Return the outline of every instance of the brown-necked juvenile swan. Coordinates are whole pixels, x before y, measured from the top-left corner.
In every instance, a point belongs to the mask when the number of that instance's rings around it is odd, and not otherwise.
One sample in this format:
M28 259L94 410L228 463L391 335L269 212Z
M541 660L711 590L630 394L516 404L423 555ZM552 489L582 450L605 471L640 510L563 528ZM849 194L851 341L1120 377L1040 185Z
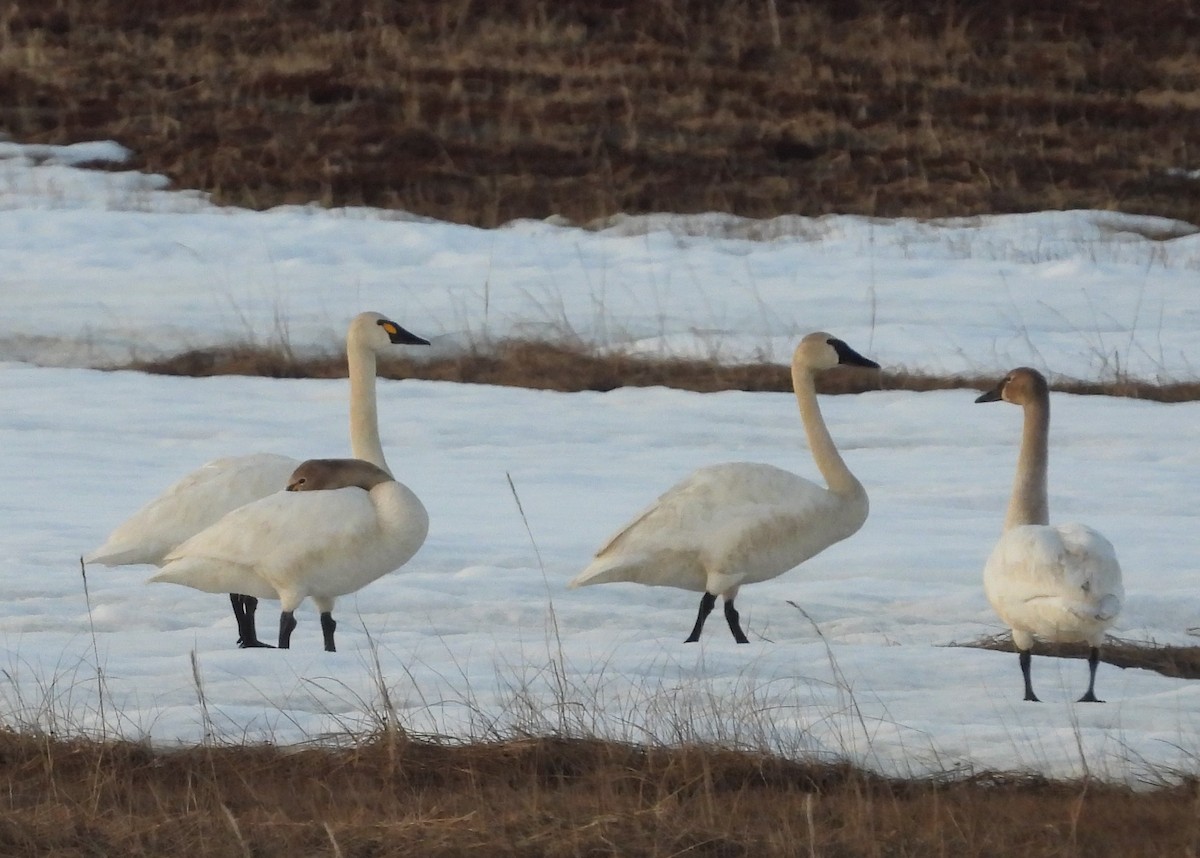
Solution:
M724 596L724 614L737 643L748 643L733 602L740 586L776 577L857 531L868 516L868 498L862 485L849 470L833 442L819 410L813 374L840 364L876 368L880 365L856 353L846 343L821 331L805 336L795 350L791 367L793 386L811 452L828 488L776 467L757 463L728 463L701 468L670 489L608 541L597 553L592 563L568 584L572 587L611 582L634 582L654 586L668 586L703 592L696 621L687 642L696 642L718 595Z
M117 527L103 544L85 556L85 562L110 566L146 564L161 566L167 553L235 508L282 490L301 460L274 454L262 453L215 459L183 477ZM352 454L387 470L379 435L376 396L376 355L394 345L428 345L428 341L413 334L379 313L365 312L356 316L348 327L346 343L350 392L350 437ZM255 627L256 598L239 592L229 593L239 633L238 646L247 647L268 646L258 640Z
M286 649L297 623L293 613L306 597L312 598L320 613L325 651L335 651L332 610L336 597L356 591L406 563L423 544L428 528L428 516L418 497L386 471L370 463L354 459L306 460L290 476L286 490L237 508L169 553L160 571L149 581L176 583L215 593L237 590L256 598L279 599L281 607L278 647Z
M987 561L984 572L984 589L991 605L1010 629L1018 651L1027 701L1037 701L1030 679L1031 648L1035 638L1051 641L1089 643L1089 685L1079 702L1100 702L1094 692L1095 677L1105 633L1118 616L1124 597L1120 568L1112 546L1102 535L1082 524L1049 525L1047 488L1048 438L1050 410L1048 383L1039 371L1022 366L1009 372L996 388L978 397L975 402L1005 401L1022 406L1024 426L1013 489L1006 516L1004 532Z

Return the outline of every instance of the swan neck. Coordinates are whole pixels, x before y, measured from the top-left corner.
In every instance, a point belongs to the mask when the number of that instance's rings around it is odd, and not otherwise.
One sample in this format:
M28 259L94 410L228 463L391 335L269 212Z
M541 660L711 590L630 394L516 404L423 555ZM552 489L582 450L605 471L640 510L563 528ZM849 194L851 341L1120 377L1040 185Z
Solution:
M350 395L350 432L351 450L354 457L365 460L391 473L384 456L380 438L376 396L376 357L374 351L351 338L348 342L347 352Z
M792 367L793 386L811 453L816 464L831 491L838 495L849 496L863 493L862 485L849 470L834 443L820 411L813 374L807 367L794 363Z
M1049 407L1048 397L1031 400L1024 404L1024 416L1022 437L1015 478L1005 524L1005 530L1026 524L1045 525L1049 524L1047 486L1048 454Z

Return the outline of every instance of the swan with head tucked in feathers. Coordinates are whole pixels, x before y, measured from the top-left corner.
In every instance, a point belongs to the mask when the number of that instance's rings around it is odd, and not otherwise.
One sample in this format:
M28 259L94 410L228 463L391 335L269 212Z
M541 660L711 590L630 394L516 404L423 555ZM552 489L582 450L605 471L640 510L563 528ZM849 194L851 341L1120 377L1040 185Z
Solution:
M1010 371L996 388L978 397L975 402L1005 401L1022 406L1024 412L1022 437L1013 489L1007 511L1004 532L987 561L983 575L986 597L1003 621L1011 628L1023 677L1026 701L1037 701L1030 678L1031 650L1035 639L1056 642L1085 642L1090 644L1088 688L1079 702L1098 702L1094 688L1100 646L1121 608L1124 597L1121 570L1112 545L1102 535L1082 524L1049 525L1047 483L1050 403L1048 381L1036 370L1024 366Z
M805 336L795 350L791 367L793 387L814 461L828 485L823 487L785 470L766 464L737 462L704 467L678 483L609 540L597 553L592 563L568 584L573 587L612 582L631 582L703 592L695 625L686 642L696 642L718 596L723 596L726 621L737 643L747 643L734 602L740 586L779 576L833 544L856 533L868 515L867 493L839 455L818 406L814 374L838 365L878 368L878 364L864 357L830 334L818 332Z
M203 591L219 593L235 590L257 598L277 599L282 603L278 647L286 649L297 623L293 613L305 598L311 598L319 610L325 650L335 652L333 608L336 597L353 592L405 564L421 548L428 531L428 515L417 496L375 464L355 459L306 460L290 476L286 490L235 509L167 554L162 569L148 580L186 585Z
M275 454L261 453L216 459L183 477L117 527L103 544L84 557L85 562L112 566L138 564L162 565L166 554L234 509L282 490L301 460ZM352 455L387 470L379 434L376 395L376 355L395 345L428 345L428 341L413 334L379 313L365 312L354 317L347 330L346 347L350 393L350 438ZM251 595L230 590L230 598L238 628L240 647L267 646L258 640L255 628L256 599Z

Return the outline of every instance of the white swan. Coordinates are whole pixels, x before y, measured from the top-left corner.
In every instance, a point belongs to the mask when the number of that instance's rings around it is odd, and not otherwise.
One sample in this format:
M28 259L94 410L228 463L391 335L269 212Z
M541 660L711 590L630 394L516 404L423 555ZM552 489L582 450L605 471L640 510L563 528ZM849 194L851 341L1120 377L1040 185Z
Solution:
M84 562L113 566L137 564L161 565L167 553L235 508L282 490L301 460L279 455L263 453L216 459L183 477L117 527L102 545L85 555ZM376 355L395 344L428 345L428 341L411 333L380 314L367 311L356 316L348 327L346 343L350 392L350 437L352 454L387 470L379 435L376 396ZM240 647L267 646L257 639L254 616L257 600L249 595L231 591L230 598L237 623Z
M175 583L214 593L236 591L257 598L279 599L282 608L278 646L287 649L296 623L293 611L310 596L319 610L326 651L335 651L333 609L335 598L355 591L407 562L423 544L428 530L428 516L419 498L386 471L370 463L354 459L344 460L310 460L299 465L288 481L287 489L238 508L168 553L161 570L148 581Z
M1094 687L1101 643L1120 611L1124 596L1120 568L1112 545L1097 532L1082 524L1048 525L1047 475L1050 404L1047 380L1035 369L1020 367L1009 372L995 389L979 396L975 402L1007 401L1024 407L1024 424L1015 480L1005 522L1005 530L986 563L984 574L985 593L998 615L1011 628L1023 676L1026 701L1039 701L1032 688L1030 674L1031 650L1035 638L1059 642L1089 642L1089 686L1079 702L1099 702Z
M703 591L696 623L686 642L696 642L718 595L723 595L725 617L737 643L748 643L733 602L741 585L774 578L857 531L869 514L866 491L843 462L820 414L813 373L842 364L878 369L878 364L858 354L842 341L822 331L806 335L795 350L791 368L792 382L812 455L828 485L828 489L775 466L752 463L729 463L701 468L670 489L602 546L589 566L569 583L570 587L622 581Z

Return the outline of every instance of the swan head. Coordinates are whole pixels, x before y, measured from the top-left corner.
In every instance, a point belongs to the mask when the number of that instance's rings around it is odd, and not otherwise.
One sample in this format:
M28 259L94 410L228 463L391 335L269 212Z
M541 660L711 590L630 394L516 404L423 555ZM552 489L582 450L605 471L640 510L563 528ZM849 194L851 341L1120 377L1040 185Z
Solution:
M802 339L796 348L792 365L814 371L829 369L839 365L844 365L878 369L880 364L859 354L842 340L824 332L815 332L809 334Z
M1023 406L1028 403L1047 399L1049 395L1048 381L1038 370L1028 367L1019 367L1010 371L995 388L980 395L974 402L978 403L1004 401Z
M299 465L288 479L286 491L315 491L357 487L368 491L381 483L393 480L392 476L377 466L360 459L310 459Z
M351 321L347 337L348 345L364 344L373 351L382 351L390 345L430 345L429 341L408 331L390 319L376 312L362 312Z

